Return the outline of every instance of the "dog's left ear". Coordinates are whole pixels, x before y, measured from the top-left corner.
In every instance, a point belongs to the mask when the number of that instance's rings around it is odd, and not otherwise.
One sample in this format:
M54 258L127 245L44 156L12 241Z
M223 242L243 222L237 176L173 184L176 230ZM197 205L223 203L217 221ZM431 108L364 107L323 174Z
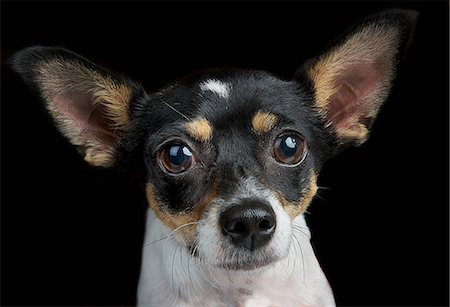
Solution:
M307 62L296 74L297 79L307 80L313 89L315 101L315 108L326 121L327 127L331 129L340 145L352 144L357 145L361 144L367 139L369 131L382 103L388 96L399 59L406 48L411 42L418 14L414 11L404 10L389 10L370 17L353 27L339 42L322 55Z

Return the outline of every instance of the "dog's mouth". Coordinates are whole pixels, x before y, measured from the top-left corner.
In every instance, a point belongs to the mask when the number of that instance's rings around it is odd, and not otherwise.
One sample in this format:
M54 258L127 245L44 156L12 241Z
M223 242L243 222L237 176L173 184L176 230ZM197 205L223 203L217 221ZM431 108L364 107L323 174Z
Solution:
M225 249L220 254L213 258L203 259L213 267L225 270L234 271L248 271L266 268L269 267L277 262L287 256L287 253L264 248L252 252L242 249L238 249L230 248L229 250ZM202 254L197 252L192 254L195 257L202 258Z
M276 257L271 256L273 257L265 257L261 259L256 258L254 259L239 260L222 262L218 263L217 266L218 268L227 270L236 271L248 271L266 267L280 260Z
M261 250L250 252L242 250L238 250L235 252L231 252L228 256L224 256L223 259L218 259L211 264L211 265L220 269L235 271L248 271L257 269L265 267L275 263L283 257L276 255L273 253ZM194 258L198 258L205 261L211 263L205 259L199 251L194 245L187 246L190 253Z

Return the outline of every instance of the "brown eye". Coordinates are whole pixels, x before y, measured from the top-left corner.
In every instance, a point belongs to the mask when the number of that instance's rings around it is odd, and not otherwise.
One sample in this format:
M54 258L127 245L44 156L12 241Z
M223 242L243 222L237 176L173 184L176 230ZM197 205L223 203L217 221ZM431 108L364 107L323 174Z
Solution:
M181 173L185 171L192 166L193 160L193 156L192 152L188 146L181 144L172 144L165 147L158 155L158 159L165 170L170 173L175 174Z
M299 134L292 132L288 132L290 133L285 133L278 136L274 143L273 148L273 157L279 162L283 164L290 165L298 164L303 161L306 156L306 144L303 138Z

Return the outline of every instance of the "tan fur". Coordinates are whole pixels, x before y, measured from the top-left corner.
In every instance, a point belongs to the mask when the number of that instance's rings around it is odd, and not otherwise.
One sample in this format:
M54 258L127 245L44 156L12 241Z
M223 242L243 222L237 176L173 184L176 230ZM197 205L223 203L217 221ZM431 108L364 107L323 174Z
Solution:
M213 129L209 121L204 118L201 117L185 124L185 128L191 137L198 141L203 142L209 141L212 137Z
M252 120L252 126L254 130L258 133L267 133L267 132L271 131L278 121L278 118L274 115L268 112L260 111L258 111L254 116Z
M74 145L79 145L88 146L85 155L85 160L90 163L97 166L110 166L113 161L114 146L110 146L105 149L106 144L100 144L98 140L93 140L87 141L79 136L83 133L82 128L75 125L71 120L55 107L54 102L58 99L66 99L64 92L74 93L76 95L86 95L85 99L93 99L93 107L97 106L102 108L111 126L112 134L118 134L128 123L128 107L132 94L132 90L127 85L114 81L111 77L103 75L83 65L76 60L66 61L55 59L40 64L35 70L47 108L55 120L62 131Z
M92 148L88 148L85 153L84 160L90 164L96 166L108 167L112 165L114 162L114 153L108 150L104 152L97 152Z
M341 129L340 128L339 133L341 140L352 140L356 141L356 145L360 145L366 141L369 136L369 130L362 124L355 124L350 128L352 129Z
M281 193L277 192L275 193L278 199L281 203L288 215L293 219L297 216L303 213L307 208L311 202L318 189L317 184L317 177L314 171L311 171L310 175L309 186L305 194L301 198L299 202L288 202L285 198Z
M101 79L103 82L103 84L97 82L98 85L102 86L102 90L95 92L94 94L96 98L95 102L103 105L106 109L107 116L110 118L116 129L122 129L126 127L129 121L128 109L129 103L131 99L132 93L131 89L126 85L122 84L118 84L106 79Z
M399 34L398 30L393 28L380 26L369 26L362 29L358 32L350 36L347 40L319 58L307 72L309 77L313 83L315 93L316 107L319 112L322 116L326 117L328 107L329 99L338 89L335 85L336 78L340 76L343 72L353 64L358 63L366 63L377 65L374 60L390 56L387 60L388 66L392 65L396 54L398 41L396 38ZM385 73L384 79L380 82L378 87L363 100L371 103L364 104L370 107L366 112L366 117L371 118L375 117L378 112L381 102L387 97L389 85L395 72ZM359 132L353 132L343 131L342 138L357 138L363 141L367 136L363 129L358 129Z
M146 191L147 199L150 207L162 223L172 230L174 230L180 227L174 234L179 240L187 244L191 243L195 238L196 226L195 224L184 226L183 225L199 221L203 213L217 195L214 188L196 204L192 210L180 213L172 214L163 209L164 204L160 203L156 197L153 184L147 182Z

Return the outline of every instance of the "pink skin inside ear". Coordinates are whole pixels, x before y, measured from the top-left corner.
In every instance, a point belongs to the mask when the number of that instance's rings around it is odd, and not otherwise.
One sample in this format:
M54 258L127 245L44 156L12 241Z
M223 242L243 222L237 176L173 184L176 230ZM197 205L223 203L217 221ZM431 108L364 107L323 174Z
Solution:
M337 90L329 99L328 119L334 124L336 131L343 130L351 130L352 126L364 122L371 109L376 109L378 106L375 97L369 97L370 99L365 99L376 90L383 78L386 69L374 63L359 63L350 66L336 78L335 83Z
M104 112L100 103L94 106L92 97L88 95L83 95L79 93L68 93L63 96L58 96L53 99L53 109L58 113L63 115L66 129L70 135L75 137L82 145L90 143L95 143L96 150L104 150L112 148L117 138Z

